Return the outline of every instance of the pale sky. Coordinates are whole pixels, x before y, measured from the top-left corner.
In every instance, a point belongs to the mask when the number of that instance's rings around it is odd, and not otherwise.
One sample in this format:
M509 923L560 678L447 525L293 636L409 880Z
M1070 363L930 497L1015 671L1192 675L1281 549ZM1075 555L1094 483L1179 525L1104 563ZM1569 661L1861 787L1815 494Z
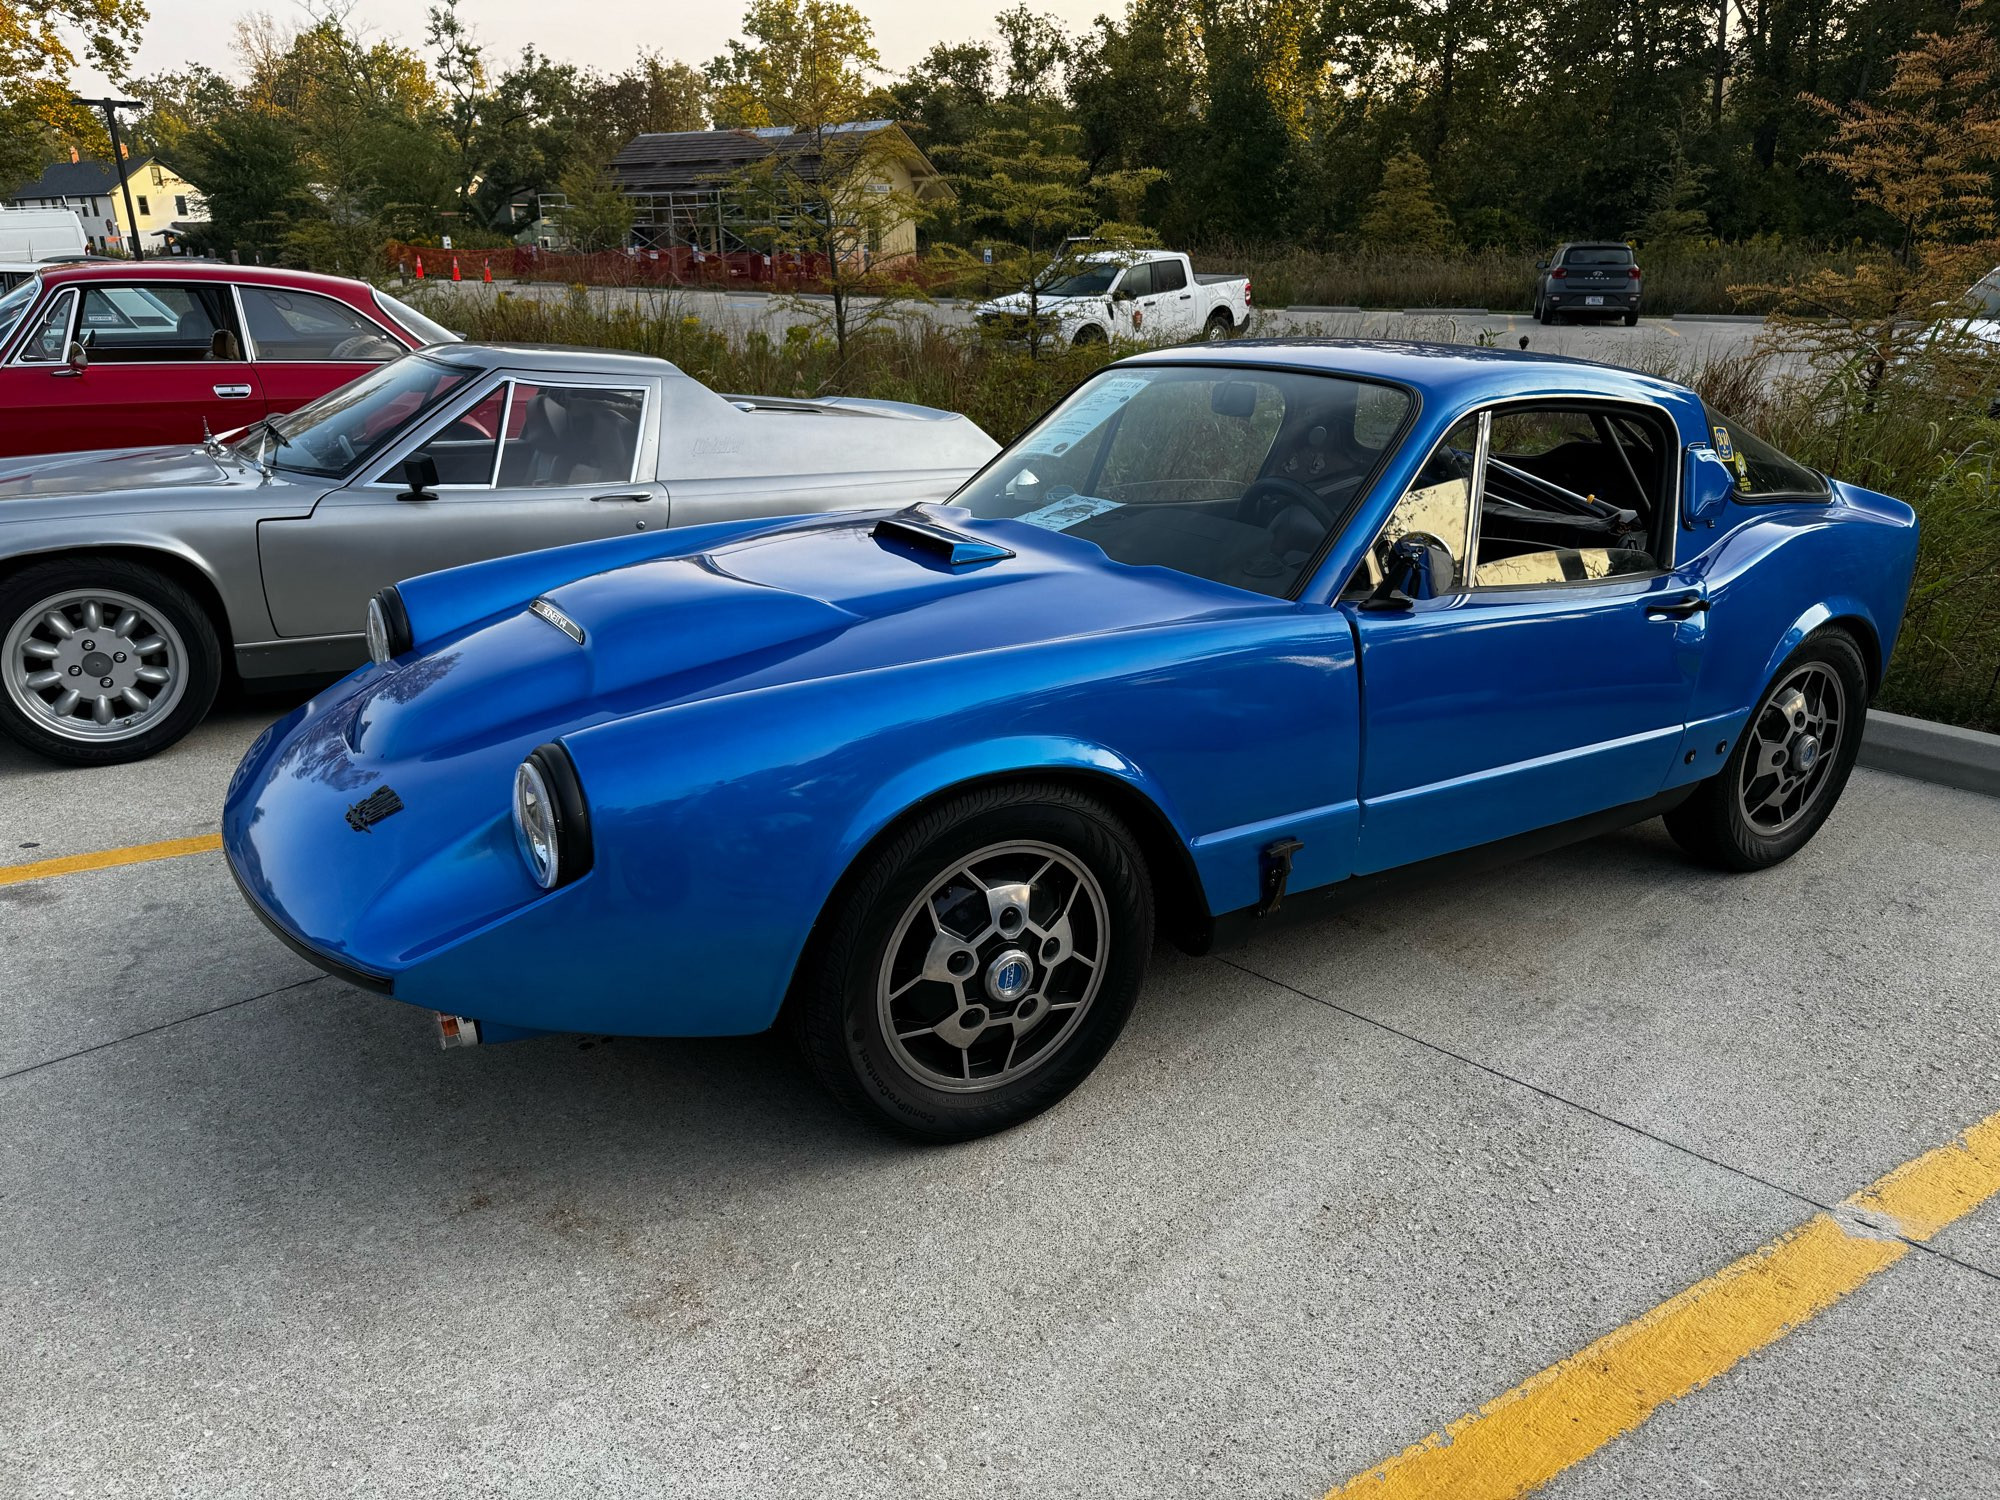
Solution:
M698 65L721 52L743 13L739 0L546 0L460 0L460 15L472 24L491 64L509 62L529 43L553 57L616 73L645 48ZM287 0L148 0L150 16L133 72L143 76L200 61L231 75L238 73L233 44L236 20L254 10L267 10L282 23L305 20L306 9ZM854 0L874 24L878 48L888 69L899 71L918 60L936 40L984 39L991 34L991 19L1008 0ZM427 0L357 0L349 22L372 38L393 39L422 52ZM1123 14L1124 0L1034 0L1034 7L1079 32L1100 12ZM80 70L75 80L86 94L105 88L102 78Z

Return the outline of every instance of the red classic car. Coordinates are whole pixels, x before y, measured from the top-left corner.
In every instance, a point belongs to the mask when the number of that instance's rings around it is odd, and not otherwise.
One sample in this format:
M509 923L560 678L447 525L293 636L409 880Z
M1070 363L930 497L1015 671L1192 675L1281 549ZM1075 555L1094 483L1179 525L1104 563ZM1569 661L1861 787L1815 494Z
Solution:
M294 271L220 264L98 263L51 265L0 296L0 458L202 441L204 425L216 435L294 409L408 350L458 337L398 300L359 281Z

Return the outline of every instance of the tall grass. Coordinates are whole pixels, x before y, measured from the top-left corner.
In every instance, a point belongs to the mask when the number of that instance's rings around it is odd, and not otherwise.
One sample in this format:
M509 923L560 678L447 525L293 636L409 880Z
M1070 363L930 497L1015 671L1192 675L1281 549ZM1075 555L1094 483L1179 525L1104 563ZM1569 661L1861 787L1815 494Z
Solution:
M1223 244L1190 253L1199 271L1248 274L1259 306L1478 307L1502 312L1530 309L1542 254L1494 250L1449 255L1379 250L1319 251L1290 247ZM1652 314L1741 312L1730 287L1785 282L1821 268L1851 269L1858 256L1850 250L1826 250L1775 240L1640 249L1645 313Z
M1986 415L2000 368L1991 370L1982 389L1967 389L1962 376L1913 360L1884 399L1864 403L1837 371L1816 371L1760 351L1730 356L1658 360L1650 371L1695 387L1714 410L1768 438L1805 463L1912 504L1922 521L1921 548L1908 616L1881 694L1884 707L1977 728L2000 731L2000 421ZM883 326L859 339L847 361L805 320L777 339L756 331L737 338L690 315L671 295L624 308L603 306L580 294L549 301L507 296L442 300L428 310L475 339L577 344L638 351L664 357L718 391L805 396L841 393L909 401L964 412L1002 442L1017 434L1073 385L1113 356L1101 345L1029 359L1025 353L917 318ZM1462 337L1451 319L1428 320L1421 336L1449 340Z

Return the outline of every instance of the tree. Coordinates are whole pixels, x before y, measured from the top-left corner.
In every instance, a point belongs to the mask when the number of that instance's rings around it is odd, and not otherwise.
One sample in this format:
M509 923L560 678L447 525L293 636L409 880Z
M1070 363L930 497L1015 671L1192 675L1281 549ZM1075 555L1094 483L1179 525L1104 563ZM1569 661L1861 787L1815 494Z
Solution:
M101 130L89 112L71 104L70 72L79 63L77 41L85 61L110 77L124 76L128 56L136 50L147 15L143 0L10 0L0 7L0 188L33 176L49 158L56 137L82 143L95 153L108 148Z
M745 39L731 39L726 53L707 65L715 124L725 128L783 125L806 131L853 118L869 90L869 77L881 68L870 22L857 10L836 0L753 0L741 23Z
M1082 133L1074 126L1016 106L1012 122L981 133L964 152L970 172L961 179L972 221L992 227L1019 249L1000 269L1020 281L1026 297L1026 333L1030 359L1038 358L1047 337L1041 319L1041 300L1051 287L1076 271L1076 253L1069 243L1092 223L1090 196L1085 186L1087 168L1077 151Z
M457 13L458 0L442 0L428 11L426 38L436 55L435 75L446 96L443 126L452 146L456 194L461 216L470 208L471 186L479 167L476 150L481 132L481 115L486 102L487 79L480 47Z
M574 250L589 252L620 249L626 244L635 218L632 200L626 196L602 164L582 160L568 169L558 182L565 201L562 216L562 232Z
M1428 166L1415 152L1406 147L1387 162L1380 187L1371 198L1359 228L1365 241L1380 247L1441 253L1456 246L1456 232L1449 215L1435 195Z

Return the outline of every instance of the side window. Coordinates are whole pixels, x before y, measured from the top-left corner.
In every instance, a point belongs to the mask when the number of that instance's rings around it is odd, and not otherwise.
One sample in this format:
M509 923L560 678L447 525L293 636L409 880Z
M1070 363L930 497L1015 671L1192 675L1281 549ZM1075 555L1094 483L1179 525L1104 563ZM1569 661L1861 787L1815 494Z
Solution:
M1480 425L1476 414L1455 424L1398 501L1371 550L1372 578L1381 578L1390 551L1398 540L1411 536L1426 540L1450 558L1450 578L1434 567L1432 581L1435 592L1440 595L1463 590L1467 553L1471 543L1472 501Z
M330 297L287 289L242 285L239 290L256 357L261 360L312 362L342 361L383 362L404 353L403 346L351 306Z
M1164 260L1151 263L1152 291L1156 293L1179 292L1187 286L1187 279L1184 264L1177 260Z
M504 382L448 423L409 457L429 457L436 464L439 485L489 487L492 482L506 404L507 387ZM381 476L389 481L401 478L399 472Z
M29 364L60 363L65 359L70 318L75 300L74 290L64 290L49 305L43 314L31 323L27 335L16 361Z
M121 286L90 286L84 290L78 333L93 360L109 363L186 362L229 356L234 340L222 296L212 289L197 286L158 283Z
M1119 283L1119 290L1135 298L1141 298L1151 295L1154 289L1152 277L1152 268L1148 263L1128 267L1124 272Z
M504 489L631 482L639 445L645 398L644 390L530 384L516 383L500 465L500 484Z
M1505 409L1493 417L1481 507L1475 587L1496 587L1561 583L1656 571L1655 540L1677 448L1657 418L1635 412L1550 407Z

